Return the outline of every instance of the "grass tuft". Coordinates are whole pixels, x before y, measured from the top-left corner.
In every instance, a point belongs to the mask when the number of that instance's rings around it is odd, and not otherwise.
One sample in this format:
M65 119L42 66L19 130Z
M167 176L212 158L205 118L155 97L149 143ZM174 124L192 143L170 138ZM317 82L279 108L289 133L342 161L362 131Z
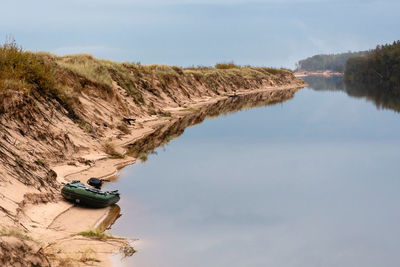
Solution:
M109 141L106 141L103 145L104 152L109 155L113 158L124 158L124 156L116 150L115 145Z
M0 237L3 236L11 236L19 238L17 239L27 240L31 240L33 239L24 232L20 230L11 228L10 229L2 227L4 228L0 229Z
M96 254L98 254L91 248L87 248L83 251L82 251L80 256L79 261L84 263L91 262L101 262L100 260L96 258Z
M112 239L123 240L123 238L116 237L112 235L106 233L97 229L96 230L92 230L80 232L75 235L78 235L83 236L95 239L103 240L108 239Z
M223 63L217 63L215 66L216 69L237 69L241 68L241 67L237 65L232 61L231 62Z
M140 162L146 162L148 159L148 154L146 153L139 153L141 154L137 157L142 161Z

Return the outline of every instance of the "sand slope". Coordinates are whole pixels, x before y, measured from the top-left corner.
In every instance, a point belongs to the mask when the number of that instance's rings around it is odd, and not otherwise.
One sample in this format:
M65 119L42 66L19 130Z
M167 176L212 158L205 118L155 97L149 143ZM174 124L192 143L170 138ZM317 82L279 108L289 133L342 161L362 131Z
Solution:
M59 192L64 183L76 179L84 182L91 177L111 177L116 175L118 168L135 163L136 157L126 155L127 145L149 136L163 125L170 125L180 118L193 112L192 107L200 107L223 100L234 91L240 95L244 95L259 92L270 92L266 97L272 101L289 99L304 83L300 80L296 79L290 71L283 74L264 76L258 80L247 80L243 89L228 80L221 80L215 89L191 76L187 76L179 83L171 82L167 87L154 75L154 88L150 90L140 86L140 79L137 85L143 97L143 102L139 103L132 97L117 82L113 82L107 94L100 93L96 83L78 74L68 77L69 84L79 83L80 92L74 92L78 102L75 107L84 122L72 120L65 109L55 101L45 101L29 98L16 90L8 99L5 108L5 112L0 114L1 137L0 142L0 223L3 227L0 236L0 263L5 266L16 266L19 262L22 266L39 265L66 266L91 264L99 266L110 266L109 255L128 245L128 240L113 239L101 240L75 235L76 233L93 229L106 229L119 215L119 211L114 207L99 209L91 209L75 206L63 200ZM133 118L137 120L133 123L129 124L124 118ZM239 78L245 80L246 76Z

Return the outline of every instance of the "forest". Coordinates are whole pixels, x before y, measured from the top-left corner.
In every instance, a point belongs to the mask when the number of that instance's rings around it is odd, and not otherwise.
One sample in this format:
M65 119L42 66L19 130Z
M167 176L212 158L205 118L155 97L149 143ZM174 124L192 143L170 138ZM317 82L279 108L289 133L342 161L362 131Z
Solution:
M301 70L306 71L324 71L328 70L336 72L340 72L342 73L345 71L346 63L349 58L362 56L367 52L362 51L360 52L351 52L336 54L331 54L327 55L323 54L313 56L299 61L296 65L296 69L297 71Z
M400 92L400 41L396 41L391 44L379 45L375 49L368 52L363 56L351 58L347 61L345 75L346 84L374 88L377 90L384 90L399 94Z

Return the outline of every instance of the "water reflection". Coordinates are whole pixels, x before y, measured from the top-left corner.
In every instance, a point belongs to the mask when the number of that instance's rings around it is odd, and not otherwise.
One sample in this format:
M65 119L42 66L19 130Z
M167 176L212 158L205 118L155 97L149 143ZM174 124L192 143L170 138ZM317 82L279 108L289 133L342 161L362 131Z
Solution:
M328 93L305 89L298 92L294 98L279 105L265 106L207 120L200 125L188 128L182 135L169 143L168 150L156 149L157 156L150 155L148 161L123 168L117 185L120 189L122 197L119 203L125 214L113 225L112 234L140 239L133 244L138 251L133 257L117 263L123 266L224 267L244 266L248 267L271 266L293 267L298 266L358 266L369 267L378 266L400 267L398 252L400 245L400 214L398 210L400 181L398 177L398 165L400 138L400 116L392 112L377 109L364 101L359 101L342 93L332 92Z
M96 226L96 230L103 232L107 230L111 229L112 226L121 215L120 211L121 211L120 207L119 206L115 204L110 207L107 216Z
M329 77L329 78L318 76L308 76L303 78L309 85L310 88L317 91L344 91L350 96L358 98L363 98L368 101L373 102L378 109L390 109L400 113L400 93L395 91L391 88L386 88L373 86L363 85L356 85L345 83L343 77Z
M343 77L339 76L326 77L320 76L305 76L307 77L302 77L303 80L309 84L309 88L310 88L317 91L346 91Z
M173 139L183 134L186 128L203 122L207 118L217 117L221 115L224 115L251 108L272 105L286 101L292 98L299 89L290 89L286 90L261 92L237 96L238 97L227 97L227 98L212 104L197 109L191 110L191 113L182 116L174 119L170 125L161 125L156 131L149 135L128 146L128 153L139 158L142 153L154 153L154 149L168 143Z

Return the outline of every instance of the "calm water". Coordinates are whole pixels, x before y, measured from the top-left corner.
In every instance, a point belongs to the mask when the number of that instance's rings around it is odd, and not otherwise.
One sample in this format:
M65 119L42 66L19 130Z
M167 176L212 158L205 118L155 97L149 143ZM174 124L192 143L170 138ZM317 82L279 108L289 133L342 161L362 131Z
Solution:
M123 194L119 205L123 214L110 230L114 234L139 238L134 244L139 252L117 264L124 266L169 266L173 267L202 266L228 267L245 266L400 266L398 252L400 248L400 181L399 176L400 114L390 110L379 110L372 102L348 96L344 91L321 91L305 88L297 93L294 98L281 104L251 109L206 120L201 124L186 129L184 133L164 147L156 149L157 154L149 155L147 162L137 164L124 168L116 185Z

